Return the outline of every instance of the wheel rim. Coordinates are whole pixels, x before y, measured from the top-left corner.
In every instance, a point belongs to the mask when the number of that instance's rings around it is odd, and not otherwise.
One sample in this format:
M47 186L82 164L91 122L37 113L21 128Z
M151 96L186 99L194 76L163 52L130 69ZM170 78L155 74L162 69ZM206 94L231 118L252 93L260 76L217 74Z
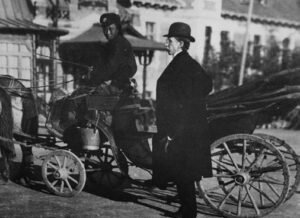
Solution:
M81 192L85 184L86 179L86 175L84 167L80 159L72 153L68 151L61 150L59 151L55 151L48 154L43 162L42 167L42 174L43 180L50 191L55 194L60 196L69 197L73 196Z
M300 182L300 162L298 156L291 146L289 145L284 141L280 139L270 135L259 133L258 133L254 135L256 135L263 138L265 140L275 146L283 155L287 163L290 175L289 185L289 189L288 194L285 200L286 201L290 199L297 190L298 187Z
M122 185L125 180L126 176L128 172L128 167L127 162L123 154L119 151L118 155L120 167L120 169L116 161L111 149L109 145L102 145L98 151L89 152L85 160L85 167L88 174L89 180L98 188L107 190L108 189L117 189Z
M208 204L226 217L260 217L269 213L281 204L287 195L289 179L289 174L287 166L281 153L275 147L258 137L244 134L238 134L225 137L218 140L211 145L212 155L213 171L214 177L202 180L199 185L200 193ZM276 174L276 180L274 180L274 174Z

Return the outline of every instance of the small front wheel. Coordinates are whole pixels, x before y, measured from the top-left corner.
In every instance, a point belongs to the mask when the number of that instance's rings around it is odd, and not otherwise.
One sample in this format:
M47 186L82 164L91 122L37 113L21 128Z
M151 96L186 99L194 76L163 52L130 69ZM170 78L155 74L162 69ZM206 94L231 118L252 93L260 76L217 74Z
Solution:
M63 150L60 150L49 153L44 160L42 166L42 178L50 192L54 193L56 195L66 197L71 197L81 192L85 184L86 180L86 174L84 166L80 159L74 154L68 151Z

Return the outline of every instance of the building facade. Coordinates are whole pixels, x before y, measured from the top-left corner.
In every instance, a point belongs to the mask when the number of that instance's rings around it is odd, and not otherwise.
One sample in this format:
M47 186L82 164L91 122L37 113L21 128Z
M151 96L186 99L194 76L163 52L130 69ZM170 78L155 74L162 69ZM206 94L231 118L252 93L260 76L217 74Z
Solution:
M67 40L75 37L91 27L94 23L98 22L100 14L108 11L112 11L120 14L122 18L128 20L141 33L149 39L164 43L166 39L162 36L166 34L171 23L178 21L182 21L188 23L192 29L192 34L197 41L191 45L189 52L195 59L205 66L211 49L218 55L221 51L221 46L225 41L229 41L234 44L236 50L241 53L246 30L246 23L249 4L249 0L156 0L132 0L128 1L116 0L72 0L68 1L62 1L61 18L59 21L59 27L67 28L71 33L61 38ZM271 41L275 41L281 50L286 49L293 49L300 46L300 30L299 32L300 19L298 15L300 10L299 4L297 0L254 0L254 6L251 25L249 31L248 53L260 52L263 57L266 48L270 45ZM152 61L147 70L147 81L146 88L152 98L155 98L156 81L171 59L165 51L156 51ZM143 71L143 66L139 65L136 76L139 86L139 90L142 91ZM45 13L49 7L49 0L38 0L40 7ZM52 21L45 19L45 16L37 15L35 22L47 25ZM122 2L126 2L126 7L121 6Z
M55 28L50 28L33 23L32 21L34 17L34 8L30 1L8 0L0 0L0 70L0 74L12 76L21 80L24 85L33 89L35 95L45 99L47 94L53 86L59 79L57 74L52 73L56 71L53 57L55 57L57 40L59 36L67 34L69 32Z

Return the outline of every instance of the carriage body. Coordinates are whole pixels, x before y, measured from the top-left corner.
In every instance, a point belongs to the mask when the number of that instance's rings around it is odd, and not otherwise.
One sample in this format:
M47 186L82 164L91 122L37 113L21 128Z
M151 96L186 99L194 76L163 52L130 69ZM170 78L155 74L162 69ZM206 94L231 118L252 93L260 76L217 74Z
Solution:
M226 217L260 217L269 213L279 206L284 200L290 199L296 190L300 180L300 166L299 157L287 143L273 136L252 134L257 124L272 114L277 115L293 108L299 103L299 75L292 77L299 69L291 73L282 73L273 78L230 90L226 90L209 96L207 100L210 128L215 140L211 145L211 150L213 163L213 177L205 179L197 183L201 195L210 206ZM79 193L83 189L87 176L100 187L105 189L121 187L124 176L128 174L128 162L144 169L151 169L152 165L151 148L148 142L156 132L155 121L155 112L153 102L142 99L136 94L124 98L115 90L110 90L102 86L100 90L92 91L88 89L78 90L70 96L63 96L52 101L46 125L50 133L49 137L57 138L65 142L66 146L58 146L55 140L47 145L54 151L46 156L42 166L42 173L43 179L50 191L61 196L73 196ZM42 142L41 137L37 137L38 142Z

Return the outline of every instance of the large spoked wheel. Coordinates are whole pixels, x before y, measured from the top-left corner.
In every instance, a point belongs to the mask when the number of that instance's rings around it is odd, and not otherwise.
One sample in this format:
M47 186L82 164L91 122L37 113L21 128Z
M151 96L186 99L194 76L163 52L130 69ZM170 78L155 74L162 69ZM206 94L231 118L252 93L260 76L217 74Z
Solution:
M213 173L213 177L201 180L198 184L200 195L205 199L206 203L226 217L261 217L269 213L279 206L284 200L288 192L289 182L289 172L283 156L274 146L257 136L245 134L237 134L224 137L214 142L211 146Z
M59 196L67 197L71 197L81 192L85 184L86 180L86 175L84 165L78 157L72 153L68 151L63 150L60 150L49 153L44 160L42 166L42 177L49 191Z
M263 138L265 140L275 146L283 155L287 163L289 170L290 175L289 184L289 189L288 194L286 198L286 201L290 199L297 190L297 188L300 182L300 163L298 155L296 153L291 146L286 143L285 141L273 136L265 134L259 133L258 133L254 135L256 135Z
M123 184L128 174L128 166L127 161L125 157L120 150L118 153L118 157L119 167L114 156L112 152L111 147L108 143L101 145L99 150L90 152L87 155L85 159L85 166L87 173L89 179L91 183L100 189L105 190L112 190L119 189Z

